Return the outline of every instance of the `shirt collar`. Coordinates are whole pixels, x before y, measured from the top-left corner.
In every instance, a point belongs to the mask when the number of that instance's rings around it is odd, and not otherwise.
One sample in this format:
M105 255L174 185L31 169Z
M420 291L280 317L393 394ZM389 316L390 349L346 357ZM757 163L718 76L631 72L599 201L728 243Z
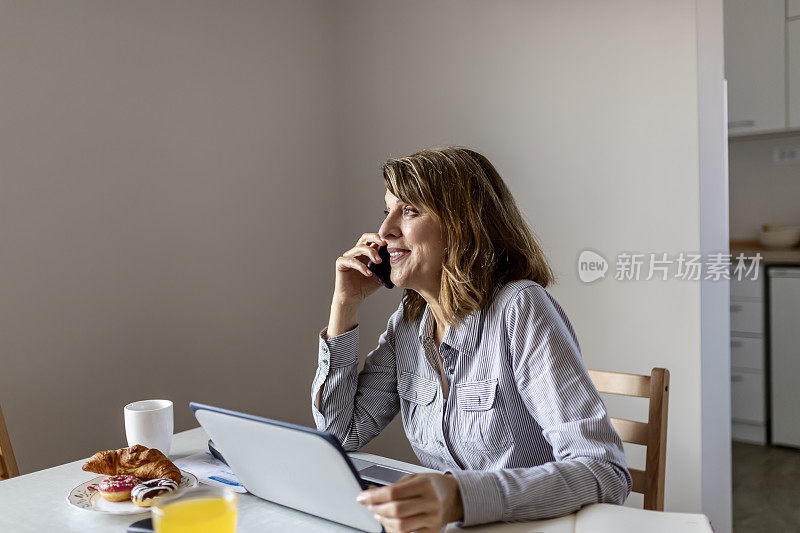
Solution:
M479 316L482 311L476 311L466 317L464 322L459 328L449 327L442 342L460 353L473 353L477 343L479 321ZM426 304L420 323L418 334L420 343L424 343L426 336L433 342L434 338L434 329L435 319L430 309L428 304Z

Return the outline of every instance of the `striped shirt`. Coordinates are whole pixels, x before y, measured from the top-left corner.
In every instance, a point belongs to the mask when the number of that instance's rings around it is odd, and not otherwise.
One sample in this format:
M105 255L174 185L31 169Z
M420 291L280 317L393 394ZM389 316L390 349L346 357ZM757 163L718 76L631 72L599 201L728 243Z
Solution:
M422 466L450 472L458 483L464 510L464 526L497 521L533 520L570 514L585 505L599 502L623 504L632 486L621 441L610 422L607 411L584 366L575 332L561 307L541 285L528 279L502 285L485 308L468 316L460 328L449 327L439 349L443 361L440 367L433 336L435 320L427 305L422 317L410 324L402 319L402 303L390 318L376 348L367 356L362 372L358 372L358 328L327 339L325 330L320 334L318 368L312 386L312 410L317 428L338 437L347 451L358 450L376 436L401 412L404 430ZM445 398L438 368L442 368L450 387Z

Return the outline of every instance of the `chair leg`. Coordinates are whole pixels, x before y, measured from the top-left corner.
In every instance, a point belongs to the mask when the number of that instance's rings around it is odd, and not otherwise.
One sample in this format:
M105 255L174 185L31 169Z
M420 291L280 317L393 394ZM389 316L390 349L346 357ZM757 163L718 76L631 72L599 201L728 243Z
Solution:
M6 479L19 476L19 472L12 446L11 445L10 439L2 412L2 408L0 408L0 479Z
M647 480L645 492L644 508L649 510L664 511L665 483L666 443L667 432L669 391L670 374L668 370L661 368L653 368L651 372L651 391L649 403L648 432L648 444L646 454L646 462Z

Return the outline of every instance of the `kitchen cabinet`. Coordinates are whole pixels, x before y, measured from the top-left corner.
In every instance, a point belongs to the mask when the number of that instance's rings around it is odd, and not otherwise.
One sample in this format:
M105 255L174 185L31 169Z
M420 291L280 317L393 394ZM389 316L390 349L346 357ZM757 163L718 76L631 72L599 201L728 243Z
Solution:
M789 18L794 17L800 17L800 0L788 0L787 5L787 15Z
M800 128L800 18L787 22L788 56L789 96L788 100L789 112L789 128Z
M769 269L770 303L770 341L771 443L780 445L800 447L800 419L797 412L800 407L800 345L797 341L797 335L800 328L800 267L773 267Z
M757 444L766 444L766 408L764 323L764 268L760 265L757 277L738 280L733 275L730 282L731 376L731 395L732 439Z
M730 322L731 331L735 332L763 334L763 312L764 306L763 301L733 301L732 299L730 306L731 317Z
M759 372L763 374L764 368L764 343L762 338L735 337L731 339L731 366L742 370Z
M728 81L729 135L748 134L769 131L782 130L786 128L786 0L724 0L725 75Z
M732 405L732 418L735 423L764 427L765 415L764 377L762 373L731 370Z

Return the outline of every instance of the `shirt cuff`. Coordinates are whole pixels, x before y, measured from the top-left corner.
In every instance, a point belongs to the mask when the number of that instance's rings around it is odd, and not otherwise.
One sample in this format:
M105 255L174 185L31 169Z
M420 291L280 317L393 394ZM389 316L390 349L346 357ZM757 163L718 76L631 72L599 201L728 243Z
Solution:
M320 332L319 341L319 365L326 370L330 368L334 368L350 366L358 363L358 348L359 344L358 325L349 331L333 337L327 338L327 327Z
M458 470L454 471L446 471L455 478L459 488L464 514L464 520L458 525L469 526L504 520L505 506L503 500L503 494L495 477L491 471Z

